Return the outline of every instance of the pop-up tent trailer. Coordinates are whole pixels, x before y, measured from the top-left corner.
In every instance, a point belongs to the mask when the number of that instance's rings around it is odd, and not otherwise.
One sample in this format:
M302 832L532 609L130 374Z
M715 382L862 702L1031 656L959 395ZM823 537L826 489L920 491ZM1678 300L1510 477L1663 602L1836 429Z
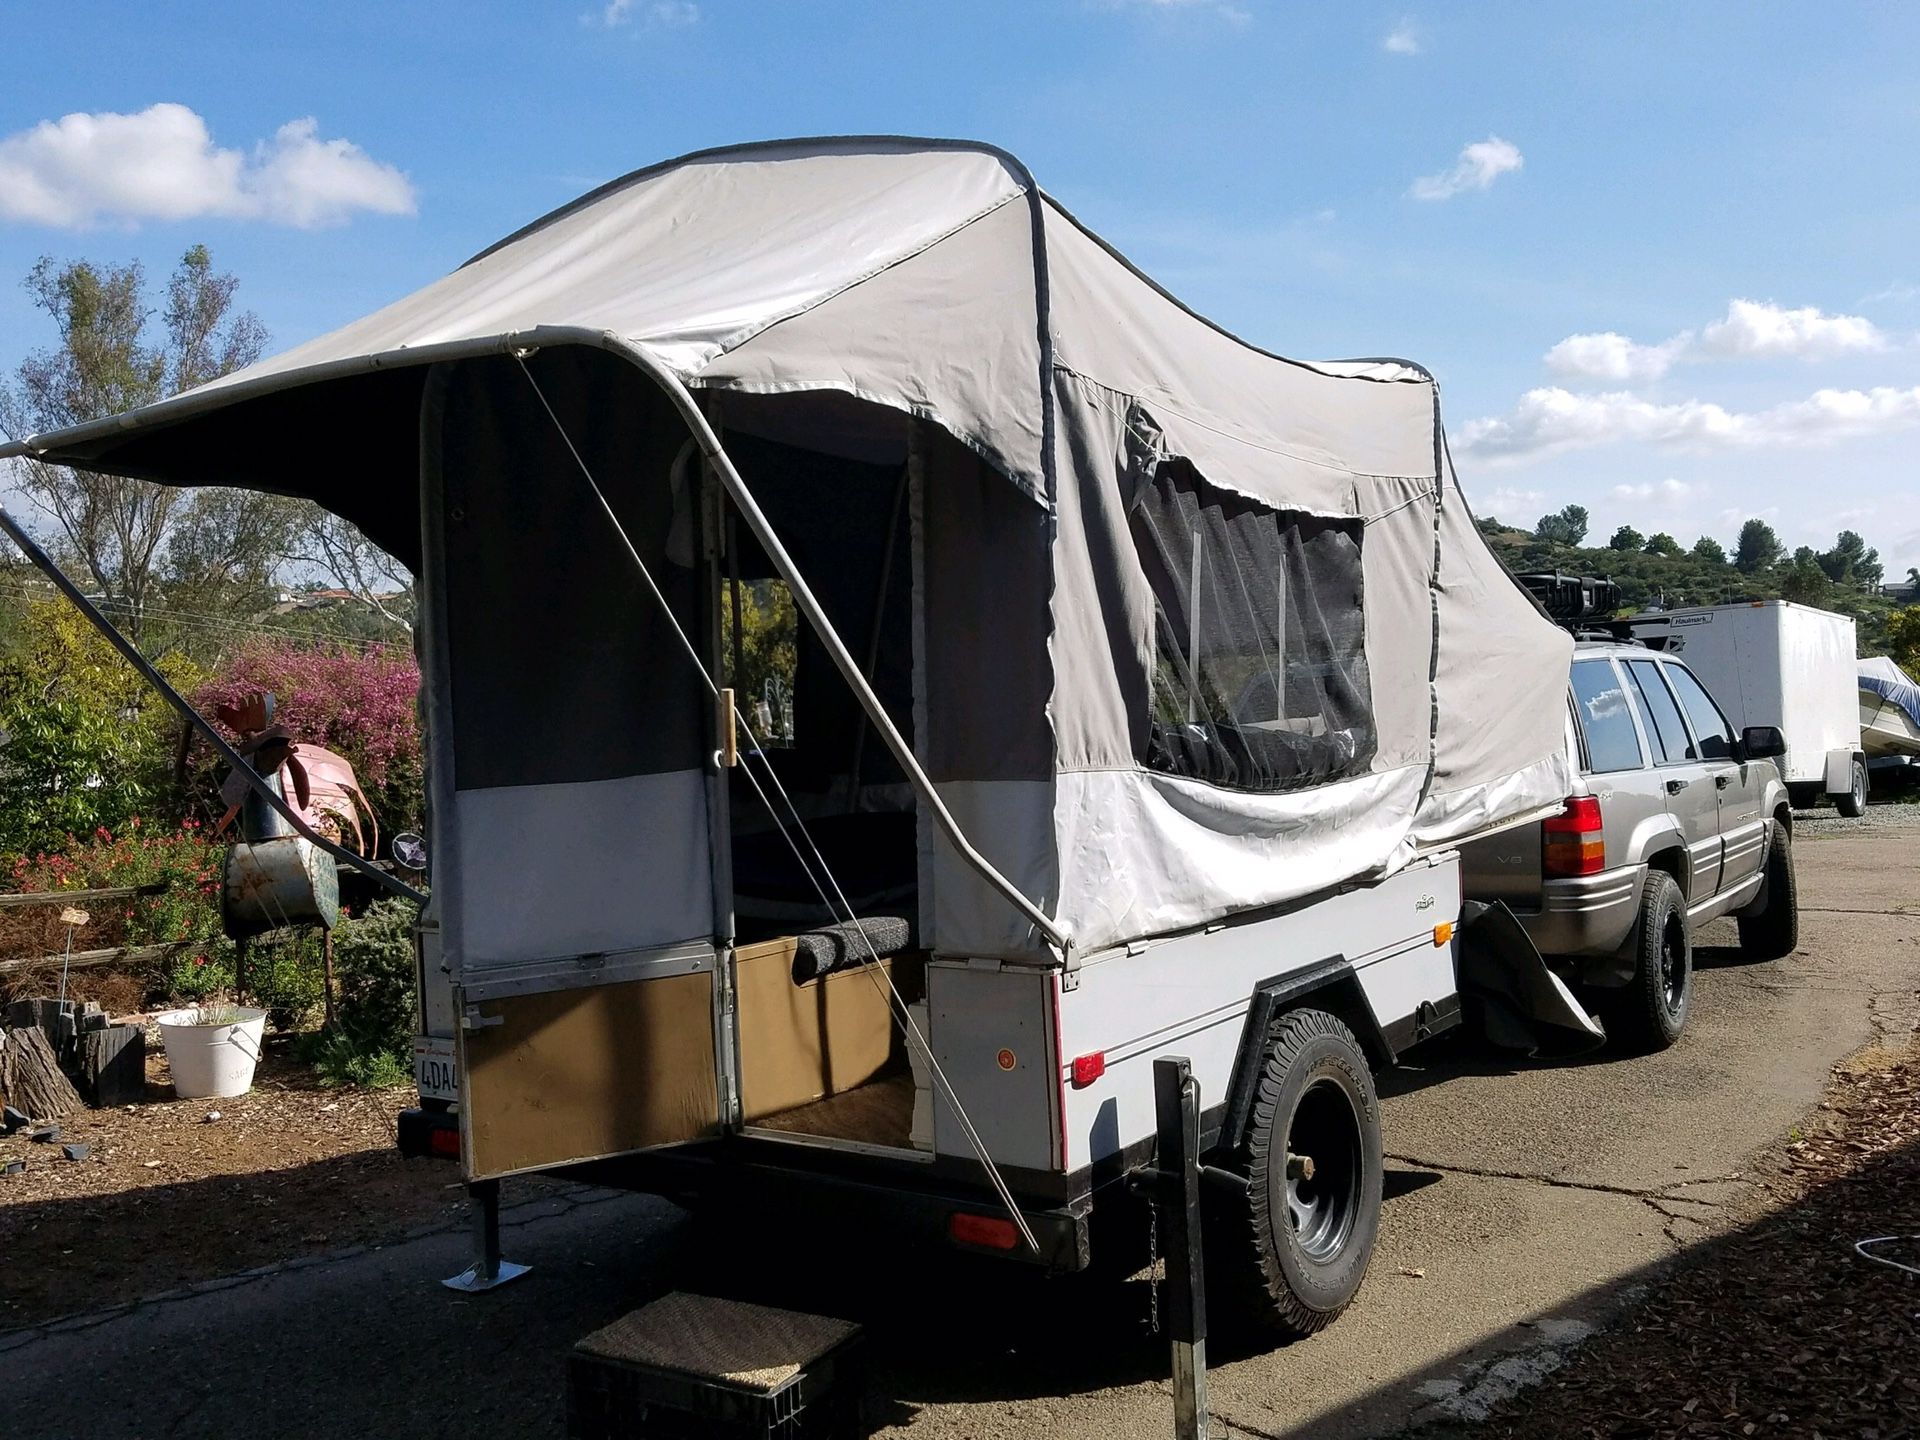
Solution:
M727 148L637 171L534 223L425 289L333 333L171 401L18 446L53 461L180 484L250 485L314 498L414 566L420 580L438 956L425 981L429 1027L458 1035L463 1154L474 1177L652 1151L661 1165L786 1143L853 1164L932 1160L901 1187L977 1184L983 1149L1029 1213L1075 1227L1096 1180L1120 1171L1151 1136L1150 1059L1189 1053L1224 1145L1243 1139L1259 998L1340 986L1376 1061L1455 1016L1456 840L1557 809L1570 784L1562 730L1569 641L1507 576L1476 530L1449 461L1432 376L1398 360L1297 363L1253 348L1185 308L1072 218L1008 155L980 144L835 138ZM905 922L887 977L925 1028L924 1057L875 1044L842 973L800 1007L746 974L753 961L850 912ZM727 770L711 687L728 682L739 592L780 585L795 604L791 745L760 735L744 702L746 765ZM893 1076L923 1114L856 1134L816 1115L783 1131L751 1091L823 1104Z

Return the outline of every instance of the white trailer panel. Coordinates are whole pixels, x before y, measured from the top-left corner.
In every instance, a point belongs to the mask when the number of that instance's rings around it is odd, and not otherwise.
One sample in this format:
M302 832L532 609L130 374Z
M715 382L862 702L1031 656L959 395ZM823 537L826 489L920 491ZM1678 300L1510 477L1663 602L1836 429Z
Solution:
M1843 795L1850 785L1852 760L1861 752L1853 618L1782 600L1682 609L1638 615L1628 621L1636 638L1680 655L1714 695L1736 728L1769 724L1782 730L1788 749L1779 764L1787 784Z

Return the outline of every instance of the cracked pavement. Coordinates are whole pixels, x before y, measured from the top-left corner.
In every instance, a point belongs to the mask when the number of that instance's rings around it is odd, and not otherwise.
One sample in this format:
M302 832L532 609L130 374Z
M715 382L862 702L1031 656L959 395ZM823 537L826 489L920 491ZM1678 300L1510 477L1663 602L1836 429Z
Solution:
M1372 1275L1352 1311L1323 1336L1267 1354L1231 1355L1216 1339L1210 1381L1218 1435L1361 1438L1441 1415L1465 1419L1558 1366L1563 1353L1624 1304L1651 1267L1765 1199L1751 1160L1813 1110L1832 1064L1865 1044L1911 1031L1920 1012L1920 921L1914 887L1917 836L1868 824L1806 836L1799 845L1803 953L1757 966L1739 960L1729 923L1702 933L1694 1017L1681 1044L1659 1056L1531 1066L1460 1046L1382 1080L1389 1197ZM782 1216L765 1220L785 1249L744 1249L659 1200L587 1191L534 1197L506 1214L505 1251L535 1272L494 1295L458 1296L435 1283L466 1264L465 1235L435 1229L382 1248L305 1259L32 1331L0 1334L0 1435L30 1436L285 1435L451 1434L525 1437L563 1433L563 1356L572 1341L668 1288L712 1288L864 1319L876 1345L873 1385L887 1434L946 1440L1020 1436L1113 1437L1171 1433L1165 1345L1143 1335L1144 1285L1086 1278L1052 1282L991 1264L958 1267L942 1256L809 1257Z

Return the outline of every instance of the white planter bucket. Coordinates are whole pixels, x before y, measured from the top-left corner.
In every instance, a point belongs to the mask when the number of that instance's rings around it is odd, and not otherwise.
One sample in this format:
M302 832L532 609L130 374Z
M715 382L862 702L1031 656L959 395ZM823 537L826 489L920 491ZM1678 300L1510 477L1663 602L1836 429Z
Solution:
M266 1013L263 1009L228 1005L170 1011L155 1017L165 1046L175 1094L182 1098L232 1097L244 1094L250 1089L261 1050Z

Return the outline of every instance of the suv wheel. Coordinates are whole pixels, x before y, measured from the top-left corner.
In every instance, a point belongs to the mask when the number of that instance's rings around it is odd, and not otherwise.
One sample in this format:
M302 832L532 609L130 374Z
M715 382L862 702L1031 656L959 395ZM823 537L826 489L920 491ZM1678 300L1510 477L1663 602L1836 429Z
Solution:
M1216 1193L1206 1240L1210 1287L1243 1329L1289 1339L1311 1335L1334 1321L1353 1299L1368 1269L1381 1215L1383 1159L1378 1101L1368 1062L1347 1026L1330 1013L1302 1009L1285 1015L1273 1027L1242 1153L1248 1186L1235 1194Z
M1640 911L1631 943L1635 968L1632 980L1624 987L1601 995L1605 1026L1610 1037L1625 1048L1644 1053L1666 1049L1677 1040L1685 1025L1692 999L1692 944L1682 895L1672 876L1654 869L1643 883Z
M1850 787L1847 793L1836 796L1834 801L1837 812L1843 817L1858 818L1864 815L1867 803L1868 787L1868 777L1865 763L1857 758L1851 762Z
M1751 913L1739 915L1737 922L1741 948L1753 958L1767 960L1783 958L1793 952L1798 942L1797 891L1789 833L1779 819L1771 820L1764 880L1757 901L1759 908Z

